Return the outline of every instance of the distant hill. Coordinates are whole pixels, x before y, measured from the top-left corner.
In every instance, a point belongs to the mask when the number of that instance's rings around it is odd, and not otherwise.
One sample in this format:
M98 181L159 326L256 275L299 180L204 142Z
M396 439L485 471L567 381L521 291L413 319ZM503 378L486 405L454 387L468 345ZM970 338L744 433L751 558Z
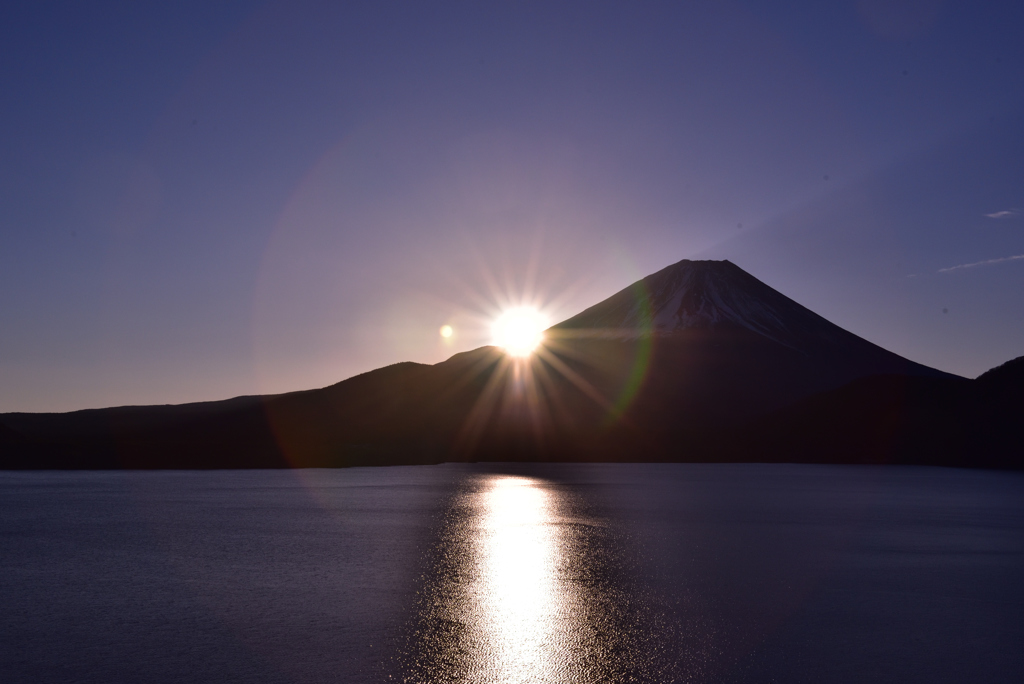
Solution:
M1021 469L1024 465L1024 356L989 371L975 380L889 375L866 377L836 390L816 395L758 420L733 436L732 453L756 447L765 461L807 462L890 463L965 466Z
M1018 424L1024 412L1024 363L1020 358L971 381L906 360L830 323L727 261L682 261L649 276L547 331L545 346L527 360L514 360L492 346L473 350L434 365L401 363L366 373L322 389L176 406L123 407L58 414L0 414L0 468L195 468L344 466L431 463L453 460L784 461L917 463L1018 468L1024 463Z

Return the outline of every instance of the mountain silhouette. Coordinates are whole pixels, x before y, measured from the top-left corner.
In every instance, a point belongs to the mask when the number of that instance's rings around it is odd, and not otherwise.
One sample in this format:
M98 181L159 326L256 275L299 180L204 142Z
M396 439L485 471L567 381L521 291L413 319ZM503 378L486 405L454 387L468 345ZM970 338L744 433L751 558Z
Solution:
M726 261L683 261L649 276L546 331L545 343L528 359L514 359L496 347L481 347L433 365L400 362L321 389L175 406L118 407L57 414L0 413L0 466L8 468L179 468L344 466L431 463L454 460L747 461L879 462L1021 467L1017 420L1024 406L1024 366L1017 360L970 381L907 360L834 325Z
M728 261L683 261L649 276L551 329L550 334L555 351L578 360L578 365L590 366L588 376L606 376L605 387L628 375L621 366L623 360L645 375L629 410L633 417L653 430L702 425L733 425L819 392L834 389L864 376L888 374L951 378L955 377L903 358L846 331L791 300Z

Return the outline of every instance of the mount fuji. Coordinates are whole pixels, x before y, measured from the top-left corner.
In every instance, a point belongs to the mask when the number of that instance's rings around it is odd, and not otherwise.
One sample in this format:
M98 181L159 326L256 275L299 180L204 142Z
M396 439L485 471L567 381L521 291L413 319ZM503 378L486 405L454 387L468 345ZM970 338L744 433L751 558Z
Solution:
M897 357L849 333L776 291L728 261L697 261L683 260L651 275L556 326L558 330L592 330L599 336L631 338L647 334L668 336L695 329L743 329L786 347L811 354L831 348L835 350L859 348L863 353L882 352L891 361ZM916 364L912 365L928 375L936 372Z
M654 273L546 331L545 345L529 359L515 361L493 346L462 353L435 365L400 363L363 374L322 389L176 406L119 407L59 414L0 414L0 468L171 468L343 466L430 463L453 460L730 461L904 462L1007 467L1024 467L1014 416L1024 415L1024 381L1015 361L972 382L905 359L834 325L729 262L684 260Z
M644 379L629 407L633 419L649 431L660 432L680 427L738 424L755 415L764 414L812 395L837 388L859 378L889 374L954 379L952 375L912 362L869 342L837 326L766 285L728 261L683 261L649 276L549 330L555 349L576 360L580 371L613 392L616 379L628 377L627 364L646 353Z

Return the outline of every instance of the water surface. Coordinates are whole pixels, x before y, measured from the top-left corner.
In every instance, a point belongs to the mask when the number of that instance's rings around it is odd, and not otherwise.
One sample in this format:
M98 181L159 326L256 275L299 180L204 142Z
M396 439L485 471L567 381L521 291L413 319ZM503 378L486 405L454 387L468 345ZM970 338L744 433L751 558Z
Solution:
M456 466L290 471L0 473L0 673L11 682L321 682L962 682L1016 682L1024 669L1024 476L948 469L761 465L614 465Z

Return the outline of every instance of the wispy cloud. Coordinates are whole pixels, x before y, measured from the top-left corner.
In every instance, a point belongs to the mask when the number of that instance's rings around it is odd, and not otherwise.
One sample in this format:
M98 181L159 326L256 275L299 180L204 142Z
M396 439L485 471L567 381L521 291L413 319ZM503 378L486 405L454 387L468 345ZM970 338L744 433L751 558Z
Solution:
M937 273L943 273L982 266L990 265L1005 262L1024 259L1024 254L1005 257L958 265L950 267L939 269Z
M1021 215L1021 210L1017 209L1010 209L984 214L984 216L993 219L1005 219L1014 218Z

